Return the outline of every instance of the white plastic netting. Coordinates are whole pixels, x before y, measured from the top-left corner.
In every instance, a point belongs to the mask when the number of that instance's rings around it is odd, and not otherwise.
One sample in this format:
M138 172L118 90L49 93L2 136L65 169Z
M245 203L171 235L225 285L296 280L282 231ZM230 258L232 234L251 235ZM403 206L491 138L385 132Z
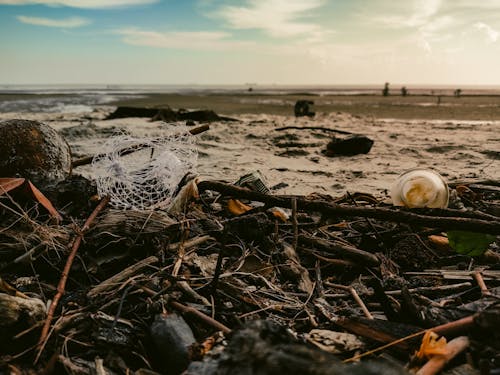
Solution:
M176 126L166 130L158 137L140 137L124 134L113 136L104 143L102 153L93 159L92 165L99 195L102 197L109 196L111 205L121 209L136 209L141 210L168 207L179 183L188 172L195 173L198 153L195 144L195 137L191 135L185 126Z

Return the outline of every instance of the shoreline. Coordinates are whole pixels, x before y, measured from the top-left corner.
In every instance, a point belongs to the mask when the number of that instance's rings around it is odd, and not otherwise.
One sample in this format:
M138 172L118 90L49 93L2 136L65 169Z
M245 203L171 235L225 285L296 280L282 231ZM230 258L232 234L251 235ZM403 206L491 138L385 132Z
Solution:
M122 106L153 107L168 106L175 109L183 108L188 109L210 109L222 115L261 114L293 116L293 107L296 101L302 99L314 101L313 110L317 113L348 113L354 116L372 117L379 119L391 118L399 119L442 120L468 120L489 121L500 120L500 96L464 96L457 98L453 96L442 96L438 103L438 96L424 95L410 95L405 97L392 95L387 97L380 95L297 95L291 94L281 95L253 94L222 94L200 95L188 94L148 94L141 98L132 98L110 102L109 105Z
M385 97L381 95L365 94L334 95L292 92L283 94L275 94L263 92L213 93L143 93L101 94L105 100L101 103L95 101L91 103L78 102L80 94L74 93L60 94L45 94L23 93L0 94L0 104L15 104L14 101L22 101L50 100L57 104L59 100L71 105L73 96L75 104L82 104L94 108L101 106L166 107L191 110L198 109L212 110L221 115L233 116L247 114L259 114L289 116L294 116L293 106L297 100L307 100L314 101L313 111L324 114L341 112L356 116L369 117L379 119L457 120L492 121L500 120L500 95L463 95L457 98L451 95L432 95L428 94L403 96L399 95L392 95Z

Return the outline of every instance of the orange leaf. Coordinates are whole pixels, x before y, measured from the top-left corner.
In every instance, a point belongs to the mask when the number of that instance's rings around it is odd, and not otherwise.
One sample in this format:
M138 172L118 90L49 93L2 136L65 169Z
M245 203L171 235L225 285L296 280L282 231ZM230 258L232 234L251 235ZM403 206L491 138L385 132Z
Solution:
M28 182L28 187L32 193L33 197L50 213L50 215L54 217L58 222L63 220L62 219L62 218L50 201L50 200L45 197L42 192L35 187L29 180Z
M442 336L438 339L439 335L429 330L424 334L422 339L422 343L419 350L415 355L420 359L426 358L430 358L436 355L443 355L447 354L446 344L447 344L446 338Z
M17 188L23 184L26 180L25 178L0 178L0 196L9 192Z
M240 215L252 209L253 208L249 206L244 204L238 200L233 199L229 199L229 200L227 204L228 209L232 214L236 215Z

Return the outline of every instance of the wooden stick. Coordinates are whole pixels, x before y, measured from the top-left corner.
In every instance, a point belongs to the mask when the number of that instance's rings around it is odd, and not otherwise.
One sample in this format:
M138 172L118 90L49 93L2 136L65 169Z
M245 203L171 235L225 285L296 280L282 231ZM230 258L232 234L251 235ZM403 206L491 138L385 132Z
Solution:
M136 263L126 268L97 285L92 288L87 294L87 297L91 299L96 297L103 292L113 288L137 273L137 272L150 265L158 262L158 258L155 256L150 256L150 257L143 259Z
M295 129L298 130L318 130L332 132L340 134L349 135L355 134L347 131L346 131L321 127L306 127L290 126L287 126L283 127L277 128L274 130L278 131Z
M417 214L409 210L401 209L392 209L376 207L356 207L331 203L331 202L319 200L309 200L302 198L297 198L297 208L303 210L320 212L331 216L342 217L367 217L394 222L447 229L475 231L476 232L494 234L500 234L500 220L488 220L465 217L458 213L452 212L458 216L448 216L450 210L440 209L426 210L433 214ZM287 196L278 196L268 195L232 185L216 181L203 181L198 184L199 191L211 190L237 198L243 198L262 202L270 206L276 206L280 207L291 208L291 197Z
M75 168L81 166L90 164L94 158L99 158L105 155L101 153L91 156L84 157L76 160L72 162L72 168ZM137 145L125 148L119 151L119 154L122 156L138 151L149 145L143 144L137 144ZM196 135L202 133L209 130L209 125L206 124L189 130L189 134Z
M97 206L85 222L84 225L75 239L72 246L71 251L67 259L65 266L61 275L61 278L57 287L57 292L50 306L40 337L38 344L39 350L34 362L37 362L44 348L44 343L48 338L49 329L58 303L65 291L65 288L71 267L82 240L84 235L101 210L109 203L110 199L109 197L104 197Z
M293 235L294 233L293 242L293 248L296 252L297 249L299 236L298 226L297 215L297 202L295 197L294 196L291 203L292 215Z
M346 245L338 241L331 241L319 238L315 238L307 235L302 235L298 237L300 243L316 247L322 250L338 255L342 258L346 258L355 262L370 266L378 266L380 262L376 255L352 246Z
M226 334L230 333L232 330L223 324L208 316L196 309L192 307L184 305L176 301L170 301L170 305L176 309L184 313L188 313L193 315L197 317L204 322L213 327L221 331Z
M428 329L416 332L405 337L392 341L387 340L385 339L391 336L383 332L368 327L369 332L367 332L367 327L355 323L355 325L348 324L346 319L335 322L346 330L361 336L370 338L380 342L387 342L387 344L377 348L354 356L343 361L345 363L356 361L361 358L378 352L390 347L403 344L408 340L425 334L429 329L436 333L443 336L446 335L453 335L459 332L463 332L471 328L474 324L474 319L479 315L475 314L452 322L447 323Z
M417 371L416 375L433 375L437 374L454 358L462 352L468 347L470 343L468 337L464 336L460 336L448 342L445 348L447 353L443 355L436 355L431 358L419 371Z
M486 285L482 276L481 271L475 271L473 274L474 278L476 281L481 290L482 296L490 296L491 294Z

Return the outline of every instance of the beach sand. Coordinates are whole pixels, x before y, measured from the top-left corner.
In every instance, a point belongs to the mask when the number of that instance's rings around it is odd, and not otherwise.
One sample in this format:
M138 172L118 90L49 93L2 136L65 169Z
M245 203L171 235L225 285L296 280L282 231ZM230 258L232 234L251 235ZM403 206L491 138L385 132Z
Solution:
M314 192L338 196L348 192L365 192L381 197L387 197L387 190L399 174L408 169L418 167L435 169L450 182L465 180L500 180L500 98L492 96L455 98L445 96L438 107L433 96L398 97L364 96L311 97L295 95L212 95L208 96L162 94L116 103L123 105L148 106L166 106L190 109L213 109L219 114L236 118L238 122L215 122L210 124L210 131L196 136L199 150L198 172L204 179L221 179L234 183L241 175L258 170L264 175L270 188L279 184L275 192L281 194L308 194ZM105 116L113 110L114 106L101 106L90 113L0 113L0 120L19 118L38 120L49 124L65 136L75 158L98 153L102 144L114 131L125 130L135 135L159 136L166 127L177 126L140 118L104 120ZM374 145L368 154L345 157L327 157L322 152L334 133L320 130L276 130L283 126L321 127L346 131L367 136L374 140ZM316 116L312 118L294 118L293 105L298 98L315 101ZM92 166L77 167L74 172L92 177Z

